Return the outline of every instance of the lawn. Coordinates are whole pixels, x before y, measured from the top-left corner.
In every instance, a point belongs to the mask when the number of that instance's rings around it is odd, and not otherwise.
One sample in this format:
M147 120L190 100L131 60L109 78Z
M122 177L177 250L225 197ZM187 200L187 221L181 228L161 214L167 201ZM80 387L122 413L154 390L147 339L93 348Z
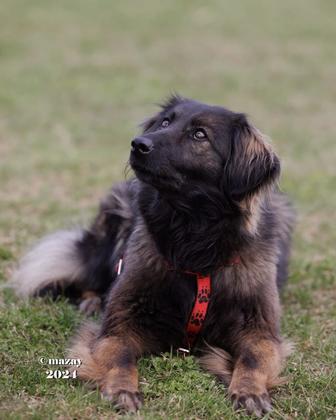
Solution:
M39 237L58 228L87 223L94 213L99 199L113 182L123 178L131 139L137 132L137 124L156 109L153 104L173 92L248 113L257 126L271 136L283 163L282 189L290 194L298 213L289 283L283 295L283 333L297 344L285 370L290 382L274 391L274 409L268 419L336 419L336 309L335 263L336 251L336 132L335 128L336 102L336 2L332 0L278 1L263 0L223 1L175 0L164 2L149 0L144 2L96 0L1 0L0 9L0 279L5 282L23 251ZM39 357L62 357L69 339L79 324L82 317L65 301L52 302L38 299L24 304L7 291L0 294L0 417L8 419L87 418L121 418L96 391L89 391L75 380L47 380L44 367L39 364ZM225 388L199 369L193 358L180 359L167 354L145 360L140 363L141 388L145 399L145 407L140 414L144 419L231 419L245 416L233 412L226 396Z

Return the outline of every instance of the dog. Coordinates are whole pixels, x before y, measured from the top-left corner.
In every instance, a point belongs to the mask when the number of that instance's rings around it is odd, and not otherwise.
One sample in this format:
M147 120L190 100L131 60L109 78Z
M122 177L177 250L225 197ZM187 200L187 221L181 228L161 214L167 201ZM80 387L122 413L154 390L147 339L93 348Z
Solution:
M220 106L210 106L175 94L163 104L157 114L143 123L141 134L132 140L129 163L136 176L113 187L101 204L96 218L88 229L57 232L43 239L22 260L11 283L20 296L65 295L89 315L102 309L102 318L98 324L88 321L82 326L70 349L70 357L83 360L78 372L80 378L97 384L103 396L125 410L136 411L143 405L138 386L137 360L144 355L179 349L190 351L198 357L202 367L228 385L228 393L236 409L244 408L248 414L261 416L271 410L270 388L280 381L279 375L290 346L281 336L279 292L286 280L294 213L285 195L279 191L280 161L265 136L249 122L245 114L233 112Z

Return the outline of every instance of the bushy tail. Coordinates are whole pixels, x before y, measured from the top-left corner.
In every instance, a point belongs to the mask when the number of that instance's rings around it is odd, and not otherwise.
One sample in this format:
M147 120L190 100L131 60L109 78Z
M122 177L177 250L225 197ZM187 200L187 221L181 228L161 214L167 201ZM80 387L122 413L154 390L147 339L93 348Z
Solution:
M78 230L59 231L45 237L32 248L23 258L8 285L21 297L26 297L38 295L41 290L49 287L64 288L83 279L84 271L84 266L83 261L80 255L78 244L82 239L84 234L84 230L76 229Z

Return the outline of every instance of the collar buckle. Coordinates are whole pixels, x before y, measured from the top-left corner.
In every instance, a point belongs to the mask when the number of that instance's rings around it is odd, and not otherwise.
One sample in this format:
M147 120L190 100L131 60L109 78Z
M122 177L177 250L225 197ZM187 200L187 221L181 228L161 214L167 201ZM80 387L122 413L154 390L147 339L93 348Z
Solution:
M186 358L185 357L190 355L190 350L189 350L185 348L179 347L176 352L177 354L177 356L181 356L182 358Z

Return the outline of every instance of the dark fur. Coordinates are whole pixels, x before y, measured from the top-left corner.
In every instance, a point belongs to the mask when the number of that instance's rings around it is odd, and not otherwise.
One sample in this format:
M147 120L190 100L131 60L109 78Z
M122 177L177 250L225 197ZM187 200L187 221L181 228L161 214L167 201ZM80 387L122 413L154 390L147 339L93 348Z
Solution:
M277 190L276 184L280 171L279 160L260 132L249 123L244 115L175 96L162 106L161 112L145 122L139 143L149 145L151 150L143 154L136 147L131 154L130 163L138 178L117 185L102 203L99 213L90 229L77 241L76 248L84 270L77 282L48 285L35 293L40 294L52 289L57 294L60 290L76 299L90 291L106 300L101 326L93 331L84 328L71 353L84 359L80 374L85 379L95 380L104 394L125 408L138 409L141 404L136 386L135 361L141 354L158 353L186 345L186 325L196 294L195 278L184 270L212 274L212 294L205 324L193 350L200 355L204 367L228 383L230 394L236 407L242 406L258 415L271 409L267 390L276 380L285 352L279 329L280 313L278 288L286 281L293 214L285 196ZM115 268L121 255L124 260L123 271L117 279ZM193 137L198 128L206 130L207 138L198 140ZM235 254L240 256L240 265L229 267L228 262ZM167 127L160 127L165 117L171 120ZM127 384L127 371L133 379ZM117 385L122 378L123 385Z

